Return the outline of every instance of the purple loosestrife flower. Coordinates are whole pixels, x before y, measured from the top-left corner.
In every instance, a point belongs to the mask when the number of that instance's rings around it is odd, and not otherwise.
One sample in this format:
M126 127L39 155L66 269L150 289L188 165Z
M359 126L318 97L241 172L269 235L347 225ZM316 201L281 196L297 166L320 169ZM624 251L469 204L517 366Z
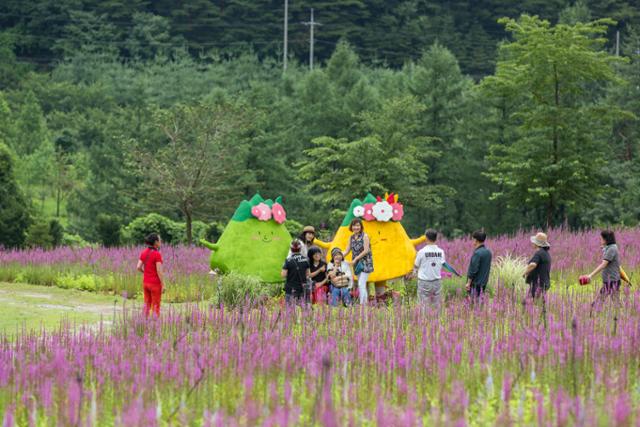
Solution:
M15 416L14 412L16 407L12 404L6 407L3 418L3 427L14 427L15 425Z

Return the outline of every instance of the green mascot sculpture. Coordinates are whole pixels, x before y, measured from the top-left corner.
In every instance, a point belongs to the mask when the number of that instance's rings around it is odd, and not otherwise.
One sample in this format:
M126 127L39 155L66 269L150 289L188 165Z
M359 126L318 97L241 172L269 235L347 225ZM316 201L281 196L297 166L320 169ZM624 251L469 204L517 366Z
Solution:
M274 202L270 199L265 200L257 193L249 200L242 201L224 230L217 243L211 243L205 240L201 240L201 244L212 251L210 262L212 271L217 269L224 273L234 272L254 276L268 283L275 283L284 281L280 275L281 270L289 249L291 238L284 224L286 220L286 213L282 205L282 198L278 197Z

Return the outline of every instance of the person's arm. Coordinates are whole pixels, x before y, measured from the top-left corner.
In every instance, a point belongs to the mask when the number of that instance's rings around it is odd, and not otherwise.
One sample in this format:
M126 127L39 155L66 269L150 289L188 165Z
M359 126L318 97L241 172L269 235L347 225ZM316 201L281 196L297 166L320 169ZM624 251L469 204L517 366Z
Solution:
M407 273L407 278L415 277L416 276L421 263L422 258L420 253L419 251L416 255L412 272L408 274Z
M288 273L288 270L285 268L284 267L281 271L281 274L280 274L282 278L286 278Z
M526 267L523 276L524 277L526 278L530 273L536 269L538 264L534 262L530 262Z
M351 261L355 264L359 261L359 260L363 258L369 253L370 253L370 245L369 238L367 234L364 234L363 239L363 251L356 257Z
M473 279L476 277L479 271L480 257L475 251L472 256L468 270L467 277L467 282L466 286L467 290L470 290Z
M524 277L526 278L530 273L536 269L541 260L537 253L536 253L529 262L524 271L523 276Z
M305 271L305 276L308 280L310 277L310 270L308 267Z
M347 245L347 246L344 252L343 253L344 258L346 259L347 255L351 252L351 239L349 239Z
M608 260L603 260L593 272L588 275L589 279L591 279L596 275L606 268L608 266L609 262Z
M161 283L164 284L164 277L163 266L161 261L157 262L156 263L156 267L157 273Z
M321 273L325 271L326 271L326 265L321 265L318 269L312 272L310 272L310 277L313 278L320 274Z
M142 260L138 260L138 262L136 268L138 272L144 273L144 262L143 264Z

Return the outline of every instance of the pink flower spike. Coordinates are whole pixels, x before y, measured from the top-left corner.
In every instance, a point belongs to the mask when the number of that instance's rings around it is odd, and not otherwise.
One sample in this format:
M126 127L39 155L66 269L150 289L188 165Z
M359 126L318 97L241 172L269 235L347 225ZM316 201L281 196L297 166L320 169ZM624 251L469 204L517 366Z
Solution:
M392 208L392 220L396 221L400 221L403 217L404 213L403 206L401 203L396 203L391 204Z
M367 221L371 221L375 220L375 218L373 214L373 208L374 204L370 203L364 205L364 213L363 218Z
M281 224L286 221L286 213L282 205L278 203L274 203L271 209L271 212L275 221L280 224Z
M272 215L270 207L264 203L260 203L252 208L251 212L254 217L261 221L267 221L271 219L271 215Z

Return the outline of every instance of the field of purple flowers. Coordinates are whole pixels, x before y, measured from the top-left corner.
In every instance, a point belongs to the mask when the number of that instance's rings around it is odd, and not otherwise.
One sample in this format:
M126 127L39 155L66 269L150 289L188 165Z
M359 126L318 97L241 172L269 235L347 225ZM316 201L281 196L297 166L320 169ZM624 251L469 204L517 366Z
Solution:
M555 286L565 290L549 294L547 304L523 304L522 295L497 285L492 297L475 306L463 298L452 298L439 313L405 300L383 307L332 308L324 306L285 308L275 304L229 308L214 306L165 307L160 318L148 320L127 309L114 325L62 326L53 332L27 331L0 340L0 410L4 425L137 426L180 425L233 426L284 426L288 425L351 426L369 425L392 426L451 425L625 426L640 425L640 291L625 287L618 300L605 300L592 305L597 285L579 288L574 285L578 274L590 271L600 259L598 233L551 232ZM140 280L131 271L138 249L59 249L52 251L0 252L0 272L48 269L62 275L85 274L102 278L112 274L130 275L134 284ZM207 251L190 248L163 248L173 287L207 280ZM640 230L627 230L617 233L626 270L635 271L640 253ZM528 232L517 236L494 239L487 243L497 255L529 255ZM452 264L463 270L471 250L468 240L442 242Z
M638 425L640 404L640 294L627 291L618 305L611 302L596 305L590 316L591 300L584 295L552 294L544 311L540 305L524 305L509 292L498 290L492 299L474 306L463 300L452 302L439 314L410 303L381 308L357 307L351 309L255 307L227 310L216 307L165 311L159 320L147 320L131 312L110 329L61 327L57 332L24 333L13 340L0 341L0 407L4 414L4 425L109 425L132 426L180 425L234 426L339 425L357 426L480 425Z

